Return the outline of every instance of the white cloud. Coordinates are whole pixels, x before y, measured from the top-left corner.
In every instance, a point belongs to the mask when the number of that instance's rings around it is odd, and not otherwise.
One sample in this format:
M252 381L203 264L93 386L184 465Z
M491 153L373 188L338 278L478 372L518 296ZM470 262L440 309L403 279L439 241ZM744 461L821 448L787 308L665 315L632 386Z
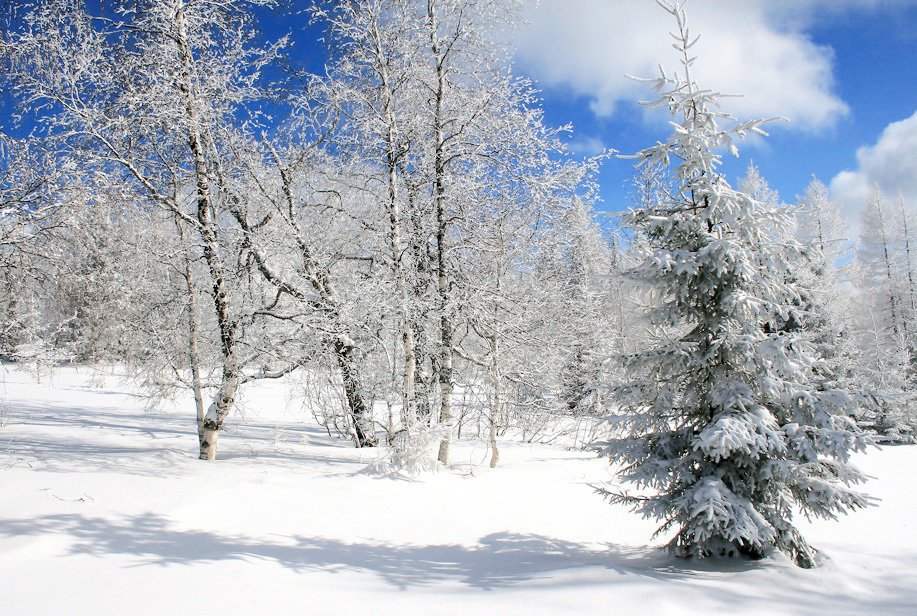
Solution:
M567 147L571 153L587 157L597 155L605 151L607 147L605 143L600 138L596 137L584 136L586 137L578 137L568 142Z
M839 202L846 217L856 225L875 184L891 197L895 198L900 190L906 200L914 204L917 197L917 113L906 119L892 123L885 128L876 143L871 146L862 147L857 150L857 169L843 171L833 178L830 185L833 198Z
M703 87L744 96L723 101L725 109L742 117L783 115L790 118L795 129L812 130L830 126L849 109L833 90L832 49L814 44L804 32L813 19L825 12L913 3L914 0L697 0L687 5L691 33L702 35L695 49L698 59L694 76ZM517 35L520 65L546 85L568 87L575 93L589 97L597 115L612 115L618 102L649 97L646 86L628 79L627 74L652 78L658 74L657 65L675 68L677 60L669 44L674 21L651 0L546 0L528 7L529 27Z

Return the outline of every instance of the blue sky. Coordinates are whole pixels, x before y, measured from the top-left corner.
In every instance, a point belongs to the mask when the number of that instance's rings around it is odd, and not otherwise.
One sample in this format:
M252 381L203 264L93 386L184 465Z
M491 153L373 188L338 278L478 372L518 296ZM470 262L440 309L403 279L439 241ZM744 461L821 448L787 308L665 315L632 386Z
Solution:
M814 173L828 185L855 227L873 181L894 195L900 189L913 206L917 206L917 0L690 0L687 5L692 32L701 35L696 75L701 86L745 96L725 100L726 109L741 118L784 115L792 120L770 125L771 138L740 144L742 158L726 160L724 170L733 182L753 159L766 179L788 203L802 193ZM532 78L541 90L547 119L552 125L572 124L571 148L586 155L604 146L630 154L668 135L664 117L645 115L635 101L651 96L646 85L627 79L624 75L654 76L657 63L674 68L677 61L666 34L674 27L669 17L650 0L524 0L528 25L514 35L517 71ZM320 71L327 55L318 42L319 28L302 29L307 15L289 15L289 8L306 5L292 0L280 13L257 11L268 39L289 32L293 35L295 59L309 70ZM628 206L627 184L632 174L632 161L611 159L604 164L599 178L603 201L598 208L616 212ZM10 127L9 99L0 108L4 126ZM88 2L97 11L98 0Z
M887 192L900 191L917 206L917 85L917 0L692 0L686 5L693 34L699 34L697 74L701 86L745 96L724 101L727 110L742 118L784 115L792 120L769 125L770 138L740 145L742 158L727 160L724 169L732 181L742 174L751 159L784 201L793 202L815 175L830 185L846 216L856 226L869 187L877 180ZM543 0L540 6L528 8L529 28L518 35L518 67L541 86L547 118L554 124L573 123L572 144L586 152L600 144L630 154L668 135L663 118L646 116L633 101L651 96L645 85L626 81L624 74L654 76L657 62L675 69L677 60L664 33L672 28L671 18L649 0ZM605 209L615 211L627 206L626 184L631 174L630 160L606 162L600 177Z
M741 96L724 100L725 109L740 118L786 116L791 120L769 125L770 138L740 144L741 159L725 158L724 169L732 182L742 175L751 160L786 202L793 202L815 175L829 186L855 228L873 182L892 194L900 189L913 206L917 205L917 0L690 0L686 6L693 33L699 34L697 76L702 86ZM547 121L553 125L573 124L570 147L585 156L607 146L627 155L667 136L664 116L647 116L636 102L651 95L646 86L628 79L625 75L655 76L658 63L674 69L677 61L667 36L674 23L652 0L524 0L527 25L512 37L516 48L516 71L531 78L541 90ZM297 30L302 18L262 13L262 24L269 35L293 30L297 58L310 70L320 71L326 55L315 40L319 29ZM633 161L612 159L604 163L600 176L602 210L619 211L626 208Z

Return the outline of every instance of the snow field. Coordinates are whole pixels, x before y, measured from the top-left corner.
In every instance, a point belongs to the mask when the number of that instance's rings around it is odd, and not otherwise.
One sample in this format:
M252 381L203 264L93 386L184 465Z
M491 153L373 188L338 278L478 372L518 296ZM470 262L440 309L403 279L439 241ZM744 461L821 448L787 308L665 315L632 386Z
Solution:
M778 555L762 561L678 561L649 545L654 523L603 501L590 486L615 480L606 462L590 453L555 446L502 442L500 468L488 469L486 445L472 441L456 442L452 469L414 479L380 476L368 468L381 453L357 449L322 432L278 382L245 391L245 418L237 418L221 439L217 463L197 461L192 405L180 400L150 413L130 385L115 376L92 374L85 369L60 369L39 383L27 373L5 367L0 390L4 412L0 437L0 547L0 612L3 616L69 614L181 614L199 611L222 614L569 614L706 614L727 609L740 614L917 614L917 538L913 518L917 446L886 448L857 458L858 465L873 478L866 489L880 505L833 522L803 522L804 534L830 558L818 570L800 570Z

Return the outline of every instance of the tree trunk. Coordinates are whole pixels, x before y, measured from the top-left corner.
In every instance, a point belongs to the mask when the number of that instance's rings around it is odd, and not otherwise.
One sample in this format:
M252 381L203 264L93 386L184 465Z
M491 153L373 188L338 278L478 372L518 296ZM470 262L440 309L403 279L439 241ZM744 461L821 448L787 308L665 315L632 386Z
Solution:
M496 439L498 417L499 417L501 405L501 393L499 367L498 358L499 347L496 335L490 337L491 355L491 373L492 399L490 416L489 421L489 439L491 450L491 459L489 464L490 468L495 468L499 461L499 452Z
M416 182L411 181L411 173L400 160L399 169L406 186L407 210L406 220L410 225L405 243L413 257L411 264L411 277L413 281L410 287L411 298L421 298L427 296L431 282L431 266L422 211L419 206L421 190ZM435 421L431 400L434 376L429 369L430 364L429 341L425 324L429 317L429 309L417 305L418 311L413 313L410 324L413 332L414 361L415 369L415 401L418 418L424 425L429 426Z
M441 399L440 404L440 421L445 430L438 452L438 460L444 464L448 464L451 445L453 424L452 407L453 379L453 328L450 315L450 304L448 299L450 282L446 268L448 223L445 184L446 163L444 150L445 144L443 114L443 104L445 96L445 75L443 63L443 54L439 44L436 0L428 0L428 25L430 29L431 45L434 58L437 83L434 99L433 127L435 140L434 149L434 174L433 179L437 225L437 288L439 299L440 327L440 351L437 365Z
M885 214L880 203L877 209L879 213L884 263L888 282L889 292L889 300L892 320L893 332L896 337L903 332L903 319L899 321L900 312L897 302L894 276L892 270L891 259L889 251L889 241L887 236L886 227Z
M917 373L917 349L910 337L909 325L915 317L915 280L911 256L910 235L907 213L902 195L899 191L898 202L902 227L902 238L905 251L906 269L908 284L908 296L909 304L907 314L902 308L902 323L906 339L905 344L909 359L909 375L912 379Z
M357 448L378 446L370 411L366 407L362 392L362 380L355 359L354 347L339 339L334 344L334 350L342 376L345 395L347 401L349 412L353 421L355 444Z
M405 251L402 226L403 220L398 188L398 168L401 155L396 130L396 123L393 96L381 44L377 35L377 53L379 60L377 68L382 83L384 112L386 124L386 134L385 138L388 191L389 241L393 262L392 266L398 297L401 322L401 333L403 352L403 383L404 421L405 427L410 433L417 419L416 398L416 364L414 334L411 324L412 316L404 263Z
M198 343L198 335L196 299L196 291L194 285L192 262L189 254L181 221L176 218L175 222L182 247L185 251L185 268L184 277L186 285L189 344L189 358L191 374L191 386L195 405L199 445L204 443L203 426L205 412L203 402L202 386L200 374L200 359Z
M218 392L204 417L199 458L203 460L215 460L217 448L217 440L225 418L233 408L240 381L240 372L231 364L224 367L221 383Z
M419 420L428 426L434 422L432 405L430 400L432 387L432 375L427 369L429 357L426 345L422 342L426 339L421 320L416 318L412 324L414 332L415 358L416 371L415 376L415 401Z
M438 460L444 464L448 464L451 445L453 424L452 408L453 378L452 329L451 321L445 311L445 306L443 306L440 329L441 333L441 355L438 367L441 400L440 413L440 421L445 431L438 452ZM444 285L440 284L441 290Z
M390 246L392 254L394 274L401 316L401 332L403 352L404 423L407 430L411 432L417 420L416 393L416 364L414 332L411 323L412 318L407 287L406 275L403 260L404 252L401 230L401 209L398 201L396 164L390 151L389 158L389 188ZM395 139L390 130L389 139ZM390 147L394 147L393 140Z
M197 216L202 242L203 254L212 279L214 308L220 333L223 370L217 395L203 418L200 442L200 459L215 460L217 436L224 420L231 410L234 403L241 376L240 368L235 360L234 349L237 334L236 325L232 319L225 277L221 261L216 224L213 219L213 205L211 201L211 179L192 84L193 60L187 37L184 11L180 7L175 14L177 34L175 38L181 69L177 84L183 98L188 125L188 142L193 158L196 186Z
M191 374L191 384L195 404L199 439L200 443L203 443L203 430L204 410L200 369L200 359L198 345L198 337L196 311L196 298L193 280L193 274L190 260L186 260L186 269L185 276L188 293L188 318L189 340L189 355Z
M489 464L489 468L495 468L499 462L499 452L496 439L496 418L491 415L489 430L489 440L491 451L491 458Z

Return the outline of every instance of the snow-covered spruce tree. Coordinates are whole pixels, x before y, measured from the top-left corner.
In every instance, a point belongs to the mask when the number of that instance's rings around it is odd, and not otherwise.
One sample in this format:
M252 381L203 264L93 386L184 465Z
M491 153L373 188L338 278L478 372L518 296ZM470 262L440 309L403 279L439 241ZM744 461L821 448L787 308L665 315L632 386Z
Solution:
M849 453L866 445L846 413L849 397L842 391L818 391L812 380L813 353L806 340L773 326L787 317L797 293L786 281L785 251L765 241L772 228L786 223L782 214L732 188L718 171L720 147L735 153L734 138L749 132L761 134L760 121L748 121L723 131L717 124L729 117L716 110L717 94L699 88L692 79L691 43L682 5L660 0L659 4L676 19L675 46L680 54L683 74L654 80L660 98L647 107L670 110L675 128L669 139L637 154L641 160L673 164L678 189L668 197L626 215L628 226L647 237L650 251L632 274L650 288L660 302L651 317L672 336L655 348L625 358L630 381L617 390L623 422L630 434L607 444L612 461L623 463L623 478L641 488L641 494L608 493L610 501L628 504L645 516L663 520L657 534L675 532L668 546L677 556L700 557L741 553L757 559L778 548L804 568L816 565L815 553L791 522L796 507L806 515L831 518L844 511L866 506L869 498L849 488L863 478L848 462Z

